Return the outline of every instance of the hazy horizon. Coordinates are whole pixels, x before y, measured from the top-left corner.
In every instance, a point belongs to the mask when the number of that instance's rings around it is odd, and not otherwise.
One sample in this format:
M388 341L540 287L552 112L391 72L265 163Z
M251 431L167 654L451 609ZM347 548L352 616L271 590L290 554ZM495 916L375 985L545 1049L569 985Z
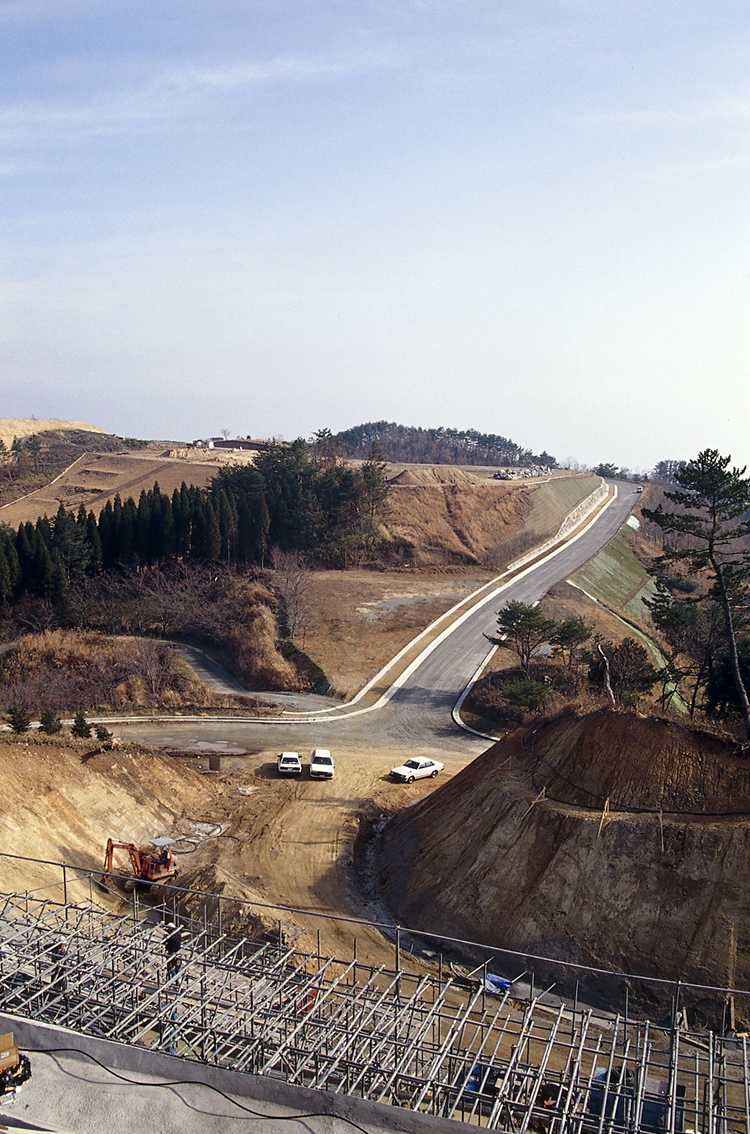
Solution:
M292 437L377 419L502 433L532 450L641 468L712 445L743 462L750 457L748 411L748 236L750 84L746 76L750 13L745 4L563 0L529 3L475 0L364 0L360 3L256 0L154 5L97 0L0 0L0 189L4 227L0 250L0 416L76 417L125 435L188 439L220 432Z

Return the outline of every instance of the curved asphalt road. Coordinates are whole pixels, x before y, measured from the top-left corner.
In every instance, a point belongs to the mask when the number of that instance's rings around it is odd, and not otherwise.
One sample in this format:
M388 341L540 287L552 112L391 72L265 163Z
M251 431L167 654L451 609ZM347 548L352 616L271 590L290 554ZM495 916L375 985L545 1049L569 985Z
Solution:
M249 721L153 722L117 725L118 734L147 744L181 750L255 751L291 749L303 752L317 745L341 752L347 749L401 751L403 755L431 753L443 758L460 757L462 762L486 749L489 742L458 729L450 714L462 691L490 649L483 635L495 632L497 609L511 599L531 602L541 599L551 586L563 580L585 563L616 534L632 509L637 494L634 485L619 482L617 498L584 535L524 577L510 584L500 597L477 610L426 658L385 706L376 710L347 714L347 710L336 701L326 702L341 708L341 713L324 721L306 723L276 719L265 723ZM301 697L288 700L289 708L302 708ZM319 708L322 700L316 697L313 707Z

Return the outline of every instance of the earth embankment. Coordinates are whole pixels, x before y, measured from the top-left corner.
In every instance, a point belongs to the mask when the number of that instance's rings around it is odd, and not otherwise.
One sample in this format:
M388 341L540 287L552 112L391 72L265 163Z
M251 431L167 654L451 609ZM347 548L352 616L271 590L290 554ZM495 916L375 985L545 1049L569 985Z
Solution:
M729 741L671 722L603 710L583 717L571 711L533 728L516 730L426 799L395 816L383 831L381 885L391 908L402 924L564 960L698 983L747 985L750 978L750 911L745 880L750 841L750 770Z
M389 540L410 561L419 564L492 564L505 563L557 532L566 515L599 486L601 478L590 476L561 476L542 481L497 482L460 469L403 471L392 482L385 528Z

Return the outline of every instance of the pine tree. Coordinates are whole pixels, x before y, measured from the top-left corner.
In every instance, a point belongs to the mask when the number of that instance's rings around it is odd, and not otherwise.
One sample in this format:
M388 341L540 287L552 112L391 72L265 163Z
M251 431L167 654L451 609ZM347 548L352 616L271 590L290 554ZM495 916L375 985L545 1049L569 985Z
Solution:
M65 565L59 552L55 551L52 557L52 567L48 595L54 607L57 617L61 624L65 625L69 624L69 581Z
M52 710L48 709L42 712L40 716L40 730L46 734L50 735L54 735L60 732L62 728L62 724L56 713Z
M103 549L96 518L92 510L88 514L86 522L86 537L89 545L90 551L89 571L93 574L97 574L101 571L103 564Z
M10 576L11 588L11 594L15 595L21 584L21 571L20 564L14 540L8 536L5 546L5 554Z
M32 589L34 585L34 574L33 570L34 560L35 533L32 524L25 523L19 526L16 538L16 550L19 563L20 579L20 585L23 590Z
M87 720L82 710L78 710L75 716L73 725L71 728L71 734L76 737L81 738L88 738L91 736L92 726Z
M29 729L31 722L31 717L25 705L21 703L15 703L9 707L7 717L8 723L13 733L18 734L25 733Z
M687 546L666 548L665 560L683 560L695 571L708 570L713 582L713 597L719 604L723 613L725 635L739 708L743 719L746 735L750 738L750 701L741 666L737 637L737 614L746 607L750 591L750 557L743 543L750 534L750 479L745 476L746 468L731 467L731 456L722 457L716 449L705 449L675 472L676 489L665 493L666 498L678 506L679 511L667 512L661 505L655 510L644 509L644 515L668 533L687 537Z
M114 521L112 503L108 501L100 513L98 523L98 532L101 548L102 564L105 569L110 568L116 561L114 545Z
M136 507L132 498L128 498L121 510L120 522L118 527L117 562L124 566L130 566L136 554L136 533L138 516Z
M205 506L205 517L204 558L209 562L218 562L221 555L221 534L217 515L213 503L209 500Z
M4 543L0 543L0 603L6 603L12 598L13 590L10 570Z
M54 576L54 569L52 557L47 547L42 540L38 539L35 546L32 564L32 572L33 588L35 593L43 597L48 598L52 595Z
M175 529L171 499L165 495L161 495L160 500L159 515L160 529L159 556L160 560L170 559L174 557L176 550L176 542Z
M135 531L135 550L141 563L150 563L151 515L151 504L146 491L142 490L138 501Z

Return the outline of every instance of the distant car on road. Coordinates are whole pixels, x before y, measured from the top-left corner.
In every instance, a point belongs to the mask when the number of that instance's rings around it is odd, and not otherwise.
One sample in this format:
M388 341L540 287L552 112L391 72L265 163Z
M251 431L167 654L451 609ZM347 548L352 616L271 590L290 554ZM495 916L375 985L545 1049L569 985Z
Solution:
M443 763L427 758L410 758L401 765L391 770L390 774L391 778L399 782L413 783L416 779L427 778L435 778L444 767Z
M298 776L302 774L302 766L298 752L280 752L277 758L277 772L279 776Z
M332 779L335 773L335 767L333 759L329 750L316 748L310 754L309 773L311 778Z

